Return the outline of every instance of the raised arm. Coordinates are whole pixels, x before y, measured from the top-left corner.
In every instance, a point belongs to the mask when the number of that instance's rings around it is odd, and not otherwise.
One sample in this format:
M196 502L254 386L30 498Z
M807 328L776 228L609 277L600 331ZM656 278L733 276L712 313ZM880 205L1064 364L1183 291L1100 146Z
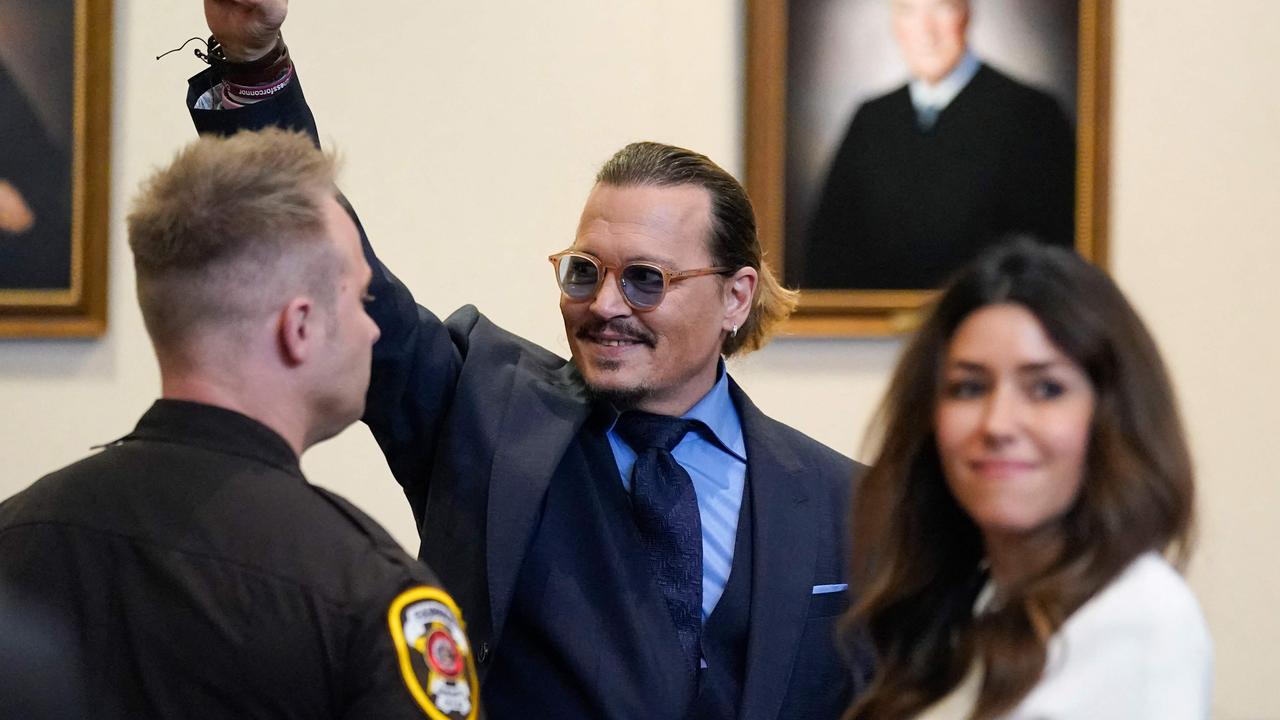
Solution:
M417 305L411 293L377 258L355 211L343 196L339 198L359 228L365 255L373 274L367 311L378 325L382 335L374 348L372 374L364 418L378 442L396 479L404 488L417 519L421 522L439 430L461 368L462 352L435 314ZM319 147L316 124L280 34L287 10L287 0L205 0L205 12L212 34L224 50L227 65L216 63L190 80L187 103L198 132L225 135L274 125L307 133ZM247 104L231 103L224 105L219 101L223 83L247 84L248 80L258 80L257 86L274 90Z
M200 134L228 135L241 130L254 130L271 125L306 132L319 147L317 128L281 36L281 30L287 11L287 0L204 0L205 13L212 35L219 47L210 49L211 67L189 79L187 107ZM252 102L223 103L227 83L258 88Z

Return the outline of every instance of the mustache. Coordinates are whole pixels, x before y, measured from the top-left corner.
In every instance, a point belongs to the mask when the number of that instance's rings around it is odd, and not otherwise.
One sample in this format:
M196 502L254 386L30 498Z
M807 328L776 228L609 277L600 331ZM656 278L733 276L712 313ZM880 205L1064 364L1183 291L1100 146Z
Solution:
M577 339L587 340L596 335L608 333L652 347L656 346L656 337L637 323L617 318L607 320L592 320L585 323L578 328L574 334Z

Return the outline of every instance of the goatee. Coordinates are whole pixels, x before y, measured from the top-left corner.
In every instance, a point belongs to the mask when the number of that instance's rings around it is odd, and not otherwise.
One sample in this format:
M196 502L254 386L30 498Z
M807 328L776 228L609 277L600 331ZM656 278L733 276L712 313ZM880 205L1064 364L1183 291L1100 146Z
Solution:
M600 387L587 382L587 391L590 398L597 403L606 403L610 404L619 411L625 411L634 408L651 394L649 389L642 386L623 388Z

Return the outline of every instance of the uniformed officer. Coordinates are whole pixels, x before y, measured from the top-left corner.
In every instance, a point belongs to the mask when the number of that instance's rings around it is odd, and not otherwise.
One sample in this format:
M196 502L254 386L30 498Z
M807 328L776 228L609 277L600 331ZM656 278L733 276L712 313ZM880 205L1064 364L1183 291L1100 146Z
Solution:
M476 718L479 711L474 665L459 610L428 569L405 555L379 525L344 500L308 483L299 468L302 451L338 432L361 416L377 328L363 308L371 272L361 253L356 227L335 196L332 161L303 136L276 130L196 141L146 184L128 219L141 310L159 362L163 394L129 434L100 452L43 478L0 506L0 587L15 607L36 608L62 662L34 681L81 698L95 717ZM39 708L9 708L24 717L39 717Z

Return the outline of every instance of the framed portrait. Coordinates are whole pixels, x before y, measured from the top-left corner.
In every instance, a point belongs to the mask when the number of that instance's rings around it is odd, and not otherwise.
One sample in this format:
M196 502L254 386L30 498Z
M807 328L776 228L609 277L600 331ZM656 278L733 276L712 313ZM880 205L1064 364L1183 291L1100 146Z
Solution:
M97 336L106 329L107 234L109 182L112 11L110 0L0 0L0 337Z
M949 277L985 248L1018 235L1074 248L1090 261L1105 265L1111 7L1109 0L747 0L746 185L756 207L759 230L769 260L788 287L800 289L801 303L785 330L793 335L890 335L914 329L922 309Z

